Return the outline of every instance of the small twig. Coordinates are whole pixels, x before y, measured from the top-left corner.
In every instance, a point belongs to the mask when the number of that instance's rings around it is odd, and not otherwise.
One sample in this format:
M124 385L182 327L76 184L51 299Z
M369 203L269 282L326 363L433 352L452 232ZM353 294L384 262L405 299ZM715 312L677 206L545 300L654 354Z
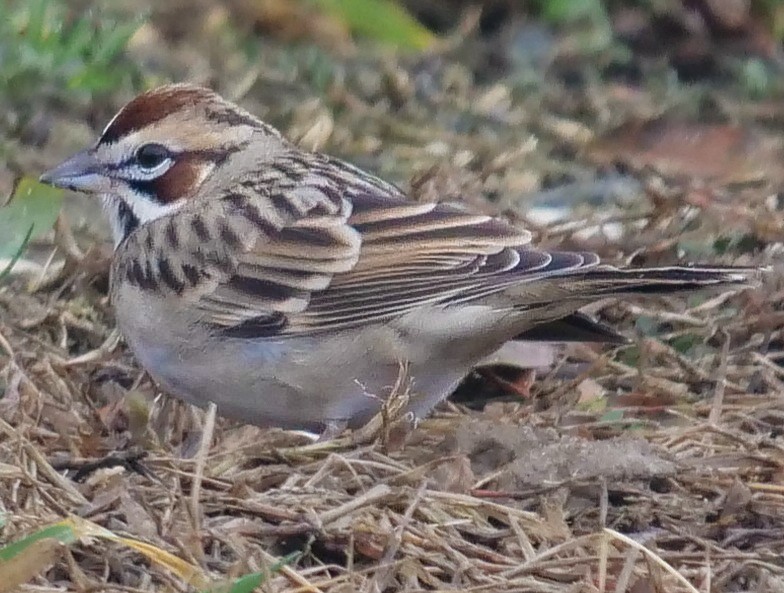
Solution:
M407 508L400 523L390 536L384 553L379 562L380 567L376 572L371 580L366 581L365 591L371 593L374 591L383 591L387 590L392 572L392 563L400 548L405 530L409 525L412 519L414 513L421 501L427 485L427 481L425 479L420 485L414 498Z
M39 274L35 280L31 284L31 291L34 292L38 290L44 283L48 273L49 273L51 267L58 250L57 251L57 247L53 247L47 259L44 263Z
M211 444L214 432L217 408L214 402L210 402L207 410L202 433L201 442L196 457L196 461L190 499L191 512L194 530L198 532L200 523L199 505L200 493L206 460Z
M596 537L595 534L588 534L570 539L545 550L535 557L530 560L501 573L501 576L506 579L511 579L530 572L536 571L542 561L551 558L556 557L567 550L578 549L587 544ZM559 563L563 561L562 557L557 559Z
M646 308L635 304L627 303L620 303L621 307L634 316L644 316L653 318L663 322L673 322L680 323L697 327L705 327L709 325L708 321L695 316L681 313Z
M597 570L598 574L598 589L600 593L606 593L608 560L610 549L609 538L605 536L598 539L598 558L599 558Z
M303 486L306 488L314 488L325 476L329 474L333 463L339 463L345 467L352 475L359 486L362 487L362 481L359 475L350 462L344 457L335 453L333 453L328 456L326 461Z
M27 455L29 455L35 463L39 471L51 482L59 487L68 494L72 501L79 505L83 505L88 503L87 499L72 485L70 481L58 473L50 464L37 447L32 444L9 424L0 418L0 430L11 438L18 438Z
M717 370L718 375L711 408L708 419L710 424L717 425L720 420L726 387L726 381L728 360L730 341L730 336L726 331L720 330L724 337L719 366Z
M0 281L4 280L8 276L9 276L12 270L21 258L27 247L30 241L34 227L34 225L31 225L26 233L20 246L16 252L11 258L9 262L6 266L0 273Z
M629 590L629 582L632 576L640 553L638 549L633 547L630 547L624 556L624 563L620 573L616 579L616 586L613 593L623 593Z
M600 481L599 512L599 523L601 527L606 527L609 507L609 494L606 480L603 476Z
M65 213L61 211L58 216L55 223L55 241L57 246L61 249L68 259L78 264L84 260L85 255L79 247L74 237L72 230Z
M155 477L140 461L148 456L148 452L137 449L132 449L125 451L115 452L104 457L96 459L71 459L59 461L55 460L51 461L52 468L58 471L67 470L77 470L72 479L76 482L82 482L92 473L100 469L105 469L119 466L149 478L155 479Z
M300 587L297 591L302 591L306 593L323 593L322 590L311 583L304 577L287 565L282 566L278 571L290 581ZM261 550L261 553L265 561L269 563L271 566L276 564L280 561L268 552Z
M62 365L66 367L75 366L85 364L90 364L102 360L116 348L120 341L121 336L118 329L113 329L99 347L64 361Z
M695 314L712 311L720 306L728 300L737 295L744 288L739 288L735 290L722 291L722 293L688 310L690 314Z
M674 362L689 375L691 380L705 381L710 379L709 374L694 364L677 350L660 339L644 338L643 343L646 349L652 354L661 356Z
M381 401L380 411L369 421L350 435L350 445L366 444L378 437L383 445L389 443L392 430L404 414L410 400L410 376L408 364L401 361L399 365L399 370L395 383L392 387L389 397ZM376 395L367 393L368 397L379 399Z
M637 549L657 565L670 574L684 586L690 593L700 593L683 575L658 555L654 553L643 545L633 539L610 528L604 528L602 532L632 547Z
M5 337L1 331L0 333L0 346L8 355L14 361L16 357L14 350L9 341Z
M385 484L379 484L374 487L364 494L336 508L320 513L318 517L323 527L365 506L377 503L389 497L392 492L391 488Z

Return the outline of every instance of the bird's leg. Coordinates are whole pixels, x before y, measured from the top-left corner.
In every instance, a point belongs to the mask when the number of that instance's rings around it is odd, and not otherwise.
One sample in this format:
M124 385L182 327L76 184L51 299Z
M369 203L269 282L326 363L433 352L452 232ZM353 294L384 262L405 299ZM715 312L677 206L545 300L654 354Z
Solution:
M329 441L334 439L341 435L346 429L348 425L347 420L329 420L324 423L324 427L316 442L320 443Z

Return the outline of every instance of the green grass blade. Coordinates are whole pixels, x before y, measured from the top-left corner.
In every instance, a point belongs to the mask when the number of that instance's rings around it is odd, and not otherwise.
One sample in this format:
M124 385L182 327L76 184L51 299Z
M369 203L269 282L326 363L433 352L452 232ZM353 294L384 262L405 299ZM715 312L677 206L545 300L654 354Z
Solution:
M114 29L106 34L106 37L100 40L100 44L95 51L92 57L95 64L107 65L122 52L131 38L139 28L143 22L144 18L137 18L123 25L118 23Z
M293 563L301 556L301 552L295 552L286 556L281 559L267 570L251 573L240 577L228 583L207 590L203 593L250 593L265 582L270 576L280 571L283 567Z
M60 57L61 63L71 60L77 60L81 61L84 52L89 49L93 41L94 34L92 30L92 25L90 21L87 17L82 16L75 21L68 31L63 33L62 45Z
M26 550L36 542L47 538L54 539L62 543L67 544L76 541L77 535L71 526L66 524L55 524L40 530L20 540L7 545L0 549L0 562L9 561Z
M25 34L29 41L35 46L40 46L44 40L46 35L46 13L49 6L49 0L33 0L30 5L29 16L26 23Z
M422 50L431 46L437 39L435 35L415 19L401 6L392 0L315 0L318 6L342 21L354 32L384 43L388 43L404 49Z
M11 257L17 253L20 245L30 226L34 226L31 238L35 239L43 235L51 229L59 214L62 203L63 195L62 190L46 186L31 178L23 178L18 184L11 199L6 206L0 207L0 257Z
M0 272L0 282L4 281L6 277L10 274L13 268L19 260L26 249L32 235L34 227L34 225L30 225L17 252L13 255L6 267Z

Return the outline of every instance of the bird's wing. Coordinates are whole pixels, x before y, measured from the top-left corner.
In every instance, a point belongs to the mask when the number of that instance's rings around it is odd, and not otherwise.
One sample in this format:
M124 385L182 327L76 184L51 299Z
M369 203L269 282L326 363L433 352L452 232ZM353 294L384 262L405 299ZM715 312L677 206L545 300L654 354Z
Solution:
M114 273L139 286L173 291L193 301L205 323L229 336L260 337L303 335L381 321L425 305L466 302L504 290L510 285L597 264L596 255L579 253L551 253L529 247L530 234L493 217L468 212L454 205L406 201L396 188L341 162L320 160L300 169L301 175L263 179L239 180L231 192L147 224L129 237L137 246L124 252L144 253L144 257L125 257ZM169 246L164 249L153 249L156 244Z
M336 275L326 290L312 294L308 307L292 319L292 326L307 331L365 323L405 313L418 306L467 302L499 292L514 284L598 263L598 258L592 254L547 252L529 247L530 234L494 217L468 212L455 205L430 203L388 202L366 194L354 198L352 214L346 222L361 236L361 247L357 263L350 271Z

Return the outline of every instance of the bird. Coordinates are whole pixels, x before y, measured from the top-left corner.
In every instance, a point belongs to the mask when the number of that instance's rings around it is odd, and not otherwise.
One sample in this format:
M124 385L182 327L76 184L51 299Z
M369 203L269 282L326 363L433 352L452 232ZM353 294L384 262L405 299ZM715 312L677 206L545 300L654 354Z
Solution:
M532 233L501 218L478 213L460 203L413 201L398 187L339 158L300 149L270 125L207 88L181 82L158 87L136 96L111 119L94 144L41 175L41 183L98 196L109 222L114 243L109 292L118 327L138 361L164 392L201 407L214 403L220 415L246 423L321 433L366 424L391 395L403 364L408 371L410 391L406 412L420 419L447 397L478 363L514 340L624 342L624 337L580 311L587 304L610 297L625 298L717 287L726 289L753 284L758 270L750 267L680 265L623 269L603 262L595 253L544 249L532 244Z

